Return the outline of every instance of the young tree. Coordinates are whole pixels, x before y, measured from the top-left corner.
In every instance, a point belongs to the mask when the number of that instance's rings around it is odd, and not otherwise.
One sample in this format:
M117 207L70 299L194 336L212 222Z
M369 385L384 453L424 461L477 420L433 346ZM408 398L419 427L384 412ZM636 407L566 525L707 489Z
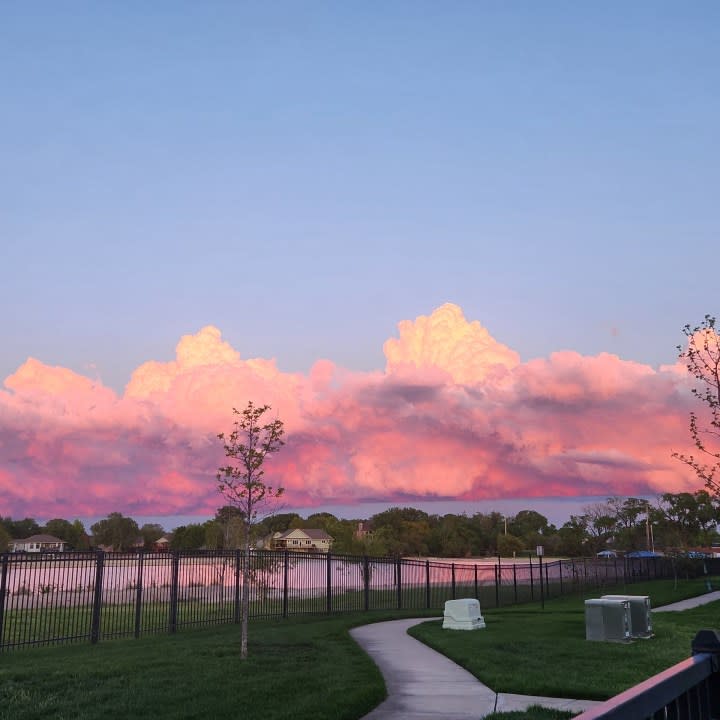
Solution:
M687 348L678 345L679 357L685 361L688 372L697 380L700 386L692 388L691 393L706 406L702 421L695 412L690 412L690 435L695 446L701 453L698 457L677 452L672 455L693 469L696 475L715 496L720 496L720 479L715 478L720 468L720 337L715 329L716 318L706 314L703 322L697 327L685 326L682 331L688 339Z
M243 539L244 561L242 570L241 621L241 659L247 659L247 648L249 605L249 585L251 577L251 530L260 515L264 515L284 492L284 487L274 487L266 483L264 465L267 458L283 446L284 425L279 419L263 424L263 416L271 407L267 405L255 406L251 400L243 411L233 408L233 413L236 417L230 434L220 433L217 437L222 441L228 464L219 468L217 473L218 489L228 503L240 511L243 523Z

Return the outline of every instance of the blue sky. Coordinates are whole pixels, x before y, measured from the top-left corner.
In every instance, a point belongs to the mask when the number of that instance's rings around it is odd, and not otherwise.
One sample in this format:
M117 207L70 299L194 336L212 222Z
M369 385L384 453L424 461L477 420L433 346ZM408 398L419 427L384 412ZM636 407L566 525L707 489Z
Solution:
M396 326L451 301L526 361L570 348L588 357L603 352L655 366L674 362L683 324L717 312L720 158L720 5L716 2L370 2L158 3L8 2L0 9L0 381L13 374L29 357L92 377L121 394L134 369L149 360L171 360L179 339L211 323L243 357L276 358L281 372L306 372L320 357L357 372L384 368L383 341L398 334ZM34 396L50 429L63 426L51 398ZM660 486L636 479L623 485L621 468L607 493ZM40 484L30 496L14 498L13 511L31 511L44 493ZM31 372L6 392L8 408L21 407L19 388L35 382ZM590 458L592 431L579 428L576 457ZM667 398L675 417L686 416L685 402L670 383ZM603 491L603 475L588 475L577 495ZM17 458L8 455L4 479L7 488L17 488ZM177 515L192 512L192 502L180 503L184 485L176 477ZM145 470L140 461L126 470L141 487ZM119 508L120 486L107 502L98 512ZM536 488L536 467L524 475L523 488ZM658 438L653 457L670 455L664 438ZM20 414L6 426L24 439ZM95 440L74 439L90 456ZM646 440L633 438L640 462ZM616 463L618 442L604 449ZM327 499L340 508L346 496Z
M650 364L673 361L682 326L716 310L715 273L718 251L720 7L717 3L425 2L353 3L40 3L5 3L0 24L0 238L0 304L4 310L0 377L10 375L28 356L93 375L120 391L137 365L150 358L169 359L180 335L214 323L244 356L276 357L282 370L306 370L320 356L355 369L383 368L382 344L400 320L427 313L445 301L455 302L525 359L568 348L590 355L604 350Z

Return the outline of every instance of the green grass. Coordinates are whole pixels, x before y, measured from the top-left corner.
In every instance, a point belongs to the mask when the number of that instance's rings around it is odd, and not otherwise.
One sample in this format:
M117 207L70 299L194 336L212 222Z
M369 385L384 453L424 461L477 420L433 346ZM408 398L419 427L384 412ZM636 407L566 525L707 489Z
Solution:
M250 626L249 659L242 663L239 658L239 626L232 625L132 640L34 649L0 654L0 720L83 720L115 718L181 719L241 717L245 720L272 720L312 718L316 720L357 720L385 698L385 686L379 670L347 633L351 626L402 617L402 613L379 612L348 615L253 621Z
M525 711L514 711L493 713L485 716L484 720L567 720L573 717L575 713L551 708L547 708L537 705L529 706Z
M544 612L538 605L483 611L487 627L479 632L452 632L442 630L440 622L425 623L411 628L410 633L467 669L495 691L544 696L604 700L688 657L692 640L698 629L718 625L718 602L680 613L653 613L654 638L628 644L589 642L585 640L584 597L566 597L546 602ZM704 593L704 580L684 581L676 585L670 580L636 584L617 589L632 594L649 594L654 607Z
M438 615L438 610L409 609L340 615L306 615L285 619L254 619L250 626L250 659L243 664L239 659L239 627L231 624L131 639L0 652L0 720L89 720L97 718L208 719L240 716L245 720L358 720L386 696L380 671L347 634L352 626L396 618ZM690 642L698 628L715 626L718 606L709 605L679 614L653 616L657 638L624 646L584 641L584 599L576 596L548 601L543 612L537 604L483 611L488 629L472 633L448 633L436 623L418 625L411 631L470 670L494 690L564 697L604 699L688 656ZM671 581L636 584L616 590L650 595L655 606L702 593L705 581L681 581L676 588ZM569 715L539 714L498 715L502 718L551 720ZM126 627L131 618L129 606L115 606L117 627ZM191 604L179 611L191 617ZM103 630L112 628L111 613ZM319 611L311 601L307 610Z

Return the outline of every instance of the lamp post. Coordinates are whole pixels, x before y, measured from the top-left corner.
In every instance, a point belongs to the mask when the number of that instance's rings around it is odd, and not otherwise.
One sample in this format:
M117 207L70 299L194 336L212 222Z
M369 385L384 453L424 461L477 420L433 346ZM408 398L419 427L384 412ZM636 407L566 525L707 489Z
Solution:
M651 523L650 518L650 504L647 500L646 525L646 541L648 550L654 552L654 538L653 527L654 523Z

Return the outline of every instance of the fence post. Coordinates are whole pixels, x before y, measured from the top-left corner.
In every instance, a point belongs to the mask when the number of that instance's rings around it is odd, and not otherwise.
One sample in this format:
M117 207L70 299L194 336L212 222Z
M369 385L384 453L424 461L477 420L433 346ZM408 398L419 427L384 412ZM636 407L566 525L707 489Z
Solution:
M179 552L175 552L172 557L172 577L171 582L170 605L169 630L170 633L175 633L177 629L178 592L179 570Z
M364 557L363 571L364 589L364 607L365 611L369 611L369 601L370 579L370 574L369 559L366 554Z
M530 590L531 600L535 599L534 598L533 572L532 560L532 556L533 555L529 554L529 564L530 586Z
M714 671L714 675L706 684L710 709L709 717L720 717L720 684L717 680L720 669L720 634L717 630L703 629L697 633L691 644L692 655L703 653L712 655L712 666Z
M98 643L100 632L100 622L102 598L103 579L105 552L99 549L96 555L96 574L93 599L93 604L91 620L91 643Z
M289 576L289 551L285 549L283 557L283 597L282 614L283 618L288 618L288 604L289 590L288 586Z
M542 556L540 553L539 558L539 573L540 587L541 607L544 611L544 605L543 570Z
M329 549L327 554L326 571L326 610L329 615L332 611L332 584L331 561L331 554Z
M396 564L397 582L397 608L398 610L402 609L402 570L401 559L397 558Z
M233 618L235 625L241 622L240 584L241 555L241 551L238 547L235 551L234 576L234 595ZM223 596L224 594L224 588L223 590Z
M3 646L4 614L7 580L8 558L8 554L1 554L2 562L0 572L0 650Z
M562 560L558 560L559 580L559 592L561 598L563 595L563 579L562 564Z
M500 606L499 593L499 566L494 564L495 591L495 599L496 603L495 607L497 608Z
M474 566L474 585L475 597L478 601L479 599L478 580L478 570L477 563L475 563Z
M452 595L452 599L456 599L456 580L455 567L455 563L451 563L451 575Z
M514 561L513 563L513 577L514 599L514 604L517 604L518 600L517 595L517 578L516 565Z
M429 560L425 560L425 568L426 590L426 606L429 610L431 606L430 578L430 567Z
M145 550L141 550L138 554L138 569L136 583L135 617L135 625L134 634L135 638L139 638L141 630L142 595L143 588L142 581Z

